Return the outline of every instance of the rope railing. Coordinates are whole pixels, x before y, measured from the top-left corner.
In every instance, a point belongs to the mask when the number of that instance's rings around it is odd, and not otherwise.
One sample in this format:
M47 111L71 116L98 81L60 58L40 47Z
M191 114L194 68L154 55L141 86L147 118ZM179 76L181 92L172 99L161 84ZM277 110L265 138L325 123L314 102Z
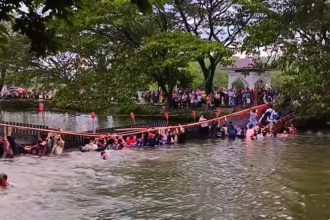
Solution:
M183 125L178 125L163 127L147 128L149 127L143 128L132 128L118 129L119 133L102 133L104 134L96 133L85 133L70 131L64 131L53 129L35 128L8 124L0 123L0 127L14 128L21 130L30 130L48 133L53 133L63 135L70 135L83 137L90 138L109 137L120 136L130 136L135 135L142 134L146 132L150 132L168 129L175 129L184 128L199 127L201 124L217 122L219 123L223 120L227 120L243 114L247 114L254 109L259 109L265 110L270 104L264 104L257 106L247 109L246 109L233 113L219 117L214 118L203 121L191 123Z
M151 128L144 130L146 131L130 132L122 134L121 133L117 133L116 136L131 136L141 134L147 132L161 131L167 129L179 129L180 127L185 128L198 127L202 124L217 122L221 122L223 120L228 120L229 118L233 118L242 114L246 114L255 109L265 109L271 104L269 103L267 104L265 104L246 109L233 113L224 116L213 118L208 120L197 122L192 123L183 125L179 125L163 127Z

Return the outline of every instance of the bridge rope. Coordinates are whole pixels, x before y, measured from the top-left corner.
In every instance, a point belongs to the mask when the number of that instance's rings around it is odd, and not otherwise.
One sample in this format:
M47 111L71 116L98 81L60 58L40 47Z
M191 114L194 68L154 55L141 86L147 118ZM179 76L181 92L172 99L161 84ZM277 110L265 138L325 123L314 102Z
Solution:
M210 119L203 121L186 124L182 125L178 125L163 127L153 127L135 128L115 129L115 131L119 131L119 133L88 133L84 132L64 131L56 129L35 128L23 126L0 123L0 127L10 128L14 128L20 130L29 130L63 135L67 135L80 136L88 138L113 137L118 136L129 136L141 134L148 132L152 132L157 131L171 129L198 127L202 124L208 124L216 122L219 123L224 120L226 121L231 118L248 114L254 109L261 111L265 110L271 104L269 103L253 107L236 112L222 116Z

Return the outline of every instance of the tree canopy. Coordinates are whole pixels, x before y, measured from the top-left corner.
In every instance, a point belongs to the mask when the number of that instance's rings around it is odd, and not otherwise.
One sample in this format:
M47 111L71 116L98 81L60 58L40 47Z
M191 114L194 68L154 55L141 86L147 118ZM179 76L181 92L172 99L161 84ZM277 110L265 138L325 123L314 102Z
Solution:
M0 3L1 10L0 21L8 21L0 25L0 57L22 57L16 60L3 59L0 66L2 71L17 72L9 77L19 83L33 82L59 91L58 101L76 103L82 102L81 97L85 97L84 103L97 103L130 100L135 92L147 88L150 82L157 83L169 97L175 86L190 87L197 69L200 73L206 92L212 92L214 85L214 77L217 70L231 63L231 56L236 53L244 53L255 56L260 56L266 52L269 56L268 61L286 76L283 84L283 90L289 93L304 110L311 109L325 113L329 112L329 98L330 76L329 72L330 32L330 3L325 0L289 0L285 1L267 0L254 1L236 0L181 0L147 1L143 0L97 1L89 0L53 1L49 0L37 1L28 1L23 8L22 1L5 0ZM44 54L43 58L36 58L26 50L29 45L37 55ZM24 45L20 50L17 45ZM72 94L82 94L79 97ZM196 62L200 68L195 67Z

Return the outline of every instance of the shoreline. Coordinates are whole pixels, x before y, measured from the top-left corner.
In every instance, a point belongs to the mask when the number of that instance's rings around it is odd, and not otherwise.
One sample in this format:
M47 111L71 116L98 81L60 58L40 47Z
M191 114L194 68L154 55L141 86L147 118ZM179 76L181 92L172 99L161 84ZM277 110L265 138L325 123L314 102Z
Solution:
M80 108L76 107L70 108L61 108L57 106L51 101L41 101L44 103L46 111L65 112L74 114L76 113L85 114L89 114L93 111L100 116L106 116L129 117L130 112L134 112L136 117L147 118L155 118L164 119L164 111L161 105L149 105L145 104L125 103L120 103L114 104L103 109L96 109L94 110L85 108L85 109ZM23 111L37 111L39 101L25 100L0 100L0 107L2 111L20 110ZM302 129L330 129L330 122L326 118L318 117L320 118L301 116L297 115L295 120L297 125L297 128ZM183 109L175 110L171 109L169 112L171 118L175 120L190 121L192 120L192 115L191 117L192 109ZM210 118L215 116L214 111L209 109L202 108L200 109L196 109L196 121L199 114L204 114ZM240 109L232 108L225 108L221 108L221 115L228 114Z

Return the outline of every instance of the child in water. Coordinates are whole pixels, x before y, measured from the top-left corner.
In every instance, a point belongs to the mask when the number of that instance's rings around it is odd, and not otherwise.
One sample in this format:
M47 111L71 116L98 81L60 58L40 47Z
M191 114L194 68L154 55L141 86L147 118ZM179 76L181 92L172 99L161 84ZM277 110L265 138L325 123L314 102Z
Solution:
M8 180L8 176L5 174L0 174L0 188L7 188L9 185Z

